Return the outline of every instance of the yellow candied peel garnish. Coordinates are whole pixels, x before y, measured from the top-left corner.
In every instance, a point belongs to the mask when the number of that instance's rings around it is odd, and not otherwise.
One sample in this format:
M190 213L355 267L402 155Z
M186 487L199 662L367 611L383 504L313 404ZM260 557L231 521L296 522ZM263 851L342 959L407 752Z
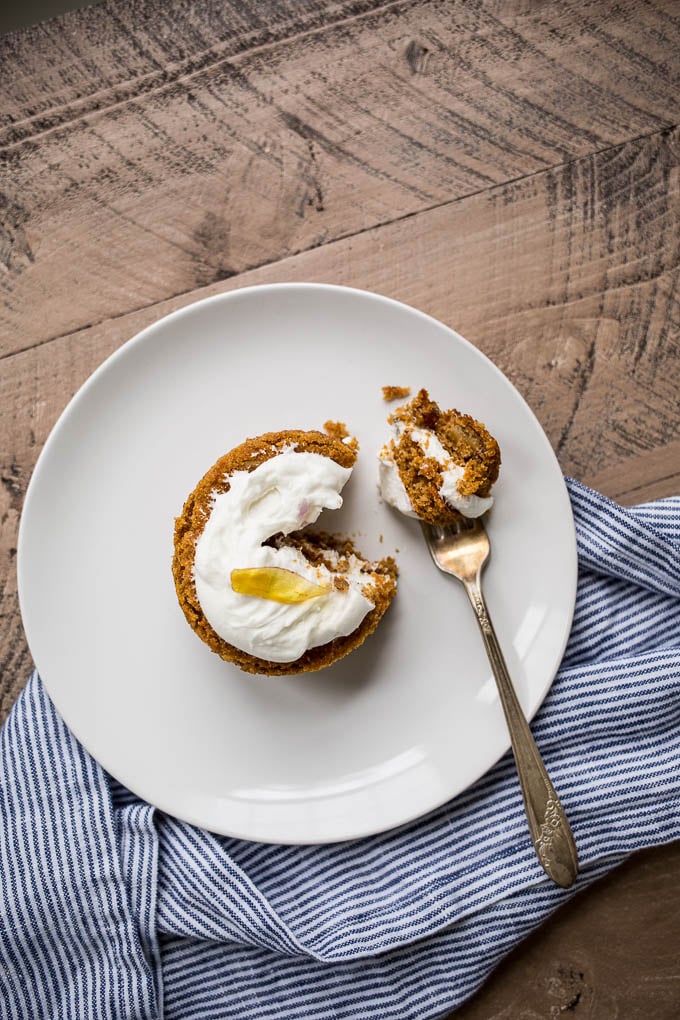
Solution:
M231 571L231 584L234 591L239 594L248 595L286 604L297 604L327 594L331 591L330 585L315 584L293 571L279 567L256 567L252 568L235 569Z

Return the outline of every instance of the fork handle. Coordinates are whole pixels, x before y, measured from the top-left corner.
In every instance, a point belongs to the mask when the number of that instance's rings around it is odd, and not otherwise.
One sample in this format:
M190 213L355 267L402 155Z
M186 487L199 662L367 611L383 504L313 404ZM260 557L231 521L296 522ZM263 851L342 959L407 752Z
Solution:
M559 885L566 888L573 884L578 874L578 858L574 839L565 813L547 772L525 716L520 705L484 600L479 575L476 579L463 581L476 616L496 681L509 732L530 832L539 861L547 874Z

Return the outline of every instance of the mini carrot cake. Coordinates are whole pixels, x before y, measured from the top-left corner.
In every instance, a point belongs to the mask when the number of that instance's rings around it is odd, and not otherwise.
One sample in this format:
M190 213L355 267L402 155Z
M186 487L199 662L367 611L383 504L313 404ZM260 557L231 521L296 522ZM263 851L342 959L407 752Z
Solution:
M460 514L467 517L479 517L489 509L493 501L490 491L498 476L501 458L498 444L483 425L470 416L455 410L442 411L423 388L412 400L396 409L387 419L392 428L392 437L379 453L379 486L383 498L401 512L433 524L446 525Z
M380 622L396 591L396 565L390 557L371 564L356 550L350 540L301 530L316 521L323 509L338 509L342 504L341 490L351 475L359 446L340 424L328 422L326 432L287 430L249 439L216 461L189 495L175 524L173 574L179 603L191 627L215 653L250 673L290 674L323 669L359 646Z

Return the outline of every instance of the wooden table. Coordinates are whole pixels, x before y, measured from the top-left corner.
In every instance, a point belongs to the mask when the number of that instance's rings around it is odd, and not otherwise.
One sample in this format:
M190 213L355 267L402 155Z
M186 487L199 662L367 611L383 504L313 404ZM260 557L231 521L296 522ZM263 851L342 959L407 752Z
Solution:
M0 189L1 476L0 521L2 712L6 714L31 668L18 613L14 564L17 526L26 484L47 433L78 386L107 355L152 320L199 298L259 282L301 280L336 282L371 289L417 306L456 328L492 358L521 390L541 420L565 471L627 504L680 492L680 438L677 431L680 384L680 7L675 0L564 2L521 0L304 0L200 2L111 0L0 39L2 185ZM455 1014L457 1020L535 1020L573 1014L597 1020L680 1016L680 845L638 854L601 883L576 898L504 962L477 996Z

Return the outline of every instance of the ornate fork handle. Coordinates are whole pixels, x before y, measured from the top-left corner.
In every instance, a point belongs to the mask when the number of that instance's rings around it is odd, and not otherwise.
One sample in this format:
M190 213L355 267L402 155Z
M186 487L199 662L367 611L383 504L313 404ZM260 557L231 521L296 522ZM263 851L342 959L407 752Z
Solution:
M566 888L573 884L578 874L578 857L572 833L564 811L548 775L526 719L520 705L486 606L478 576L475 581L467 580L463 582L476 616L496 681L510 736L530 831L539 860L546 873L559 885Z

